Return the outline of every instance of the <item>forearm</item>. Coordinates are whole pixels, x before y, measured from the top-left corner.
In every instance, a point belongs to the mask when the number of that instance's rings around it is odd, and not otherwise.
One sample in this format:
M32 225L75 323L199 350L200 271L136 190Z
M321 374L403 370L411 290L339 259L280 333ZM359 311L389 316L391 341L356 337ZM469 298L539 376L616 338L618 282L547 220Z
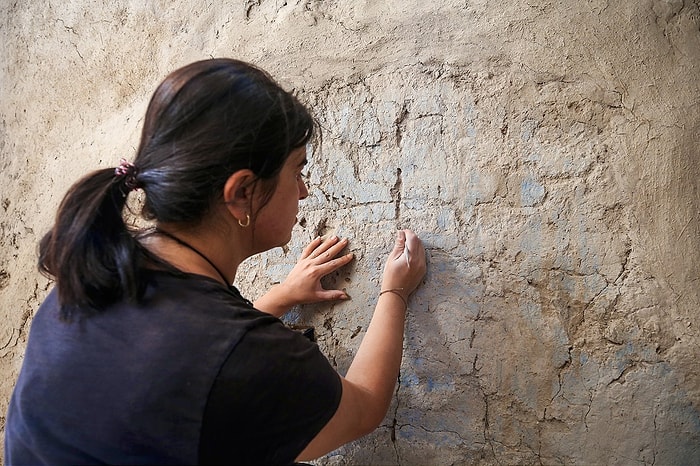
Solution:
M372 425L371 430L381 422L385 415L392 398L401 363L402 355L406 308L404 301L398 296L393 293L385 293L380 296L372 319L358 351L346 375L347 380L363 389L366 395L367 411L367 422Z
M253 304L255 308L259 310L275 316L279 318L291 309L291 305L284 299L286 295L281 289L280 285L273 285L267 293L256 300Z

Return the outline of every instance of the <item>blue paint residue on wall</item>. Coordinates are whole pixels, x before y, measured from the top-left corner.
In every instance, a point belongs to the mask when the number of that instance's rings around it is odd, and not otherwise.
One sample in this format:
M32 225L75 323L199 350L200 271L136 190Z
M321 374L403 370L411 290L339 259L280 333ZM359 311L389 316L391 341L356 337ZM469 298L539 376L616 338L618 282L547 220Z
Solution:
M521 182L520 191L521 204L524 206L534 206L540 203L544 198L546 190L544 186L537 180L534 177L528 176Z
M404 372L400 375L399 380L401 387L423 387L425 392L444 391L455 391L455 382L452 376L448 375L433 376L431 375L419 377L415 372Z
M417 375L413 373L408 374L402 373L399 379L401 387L410 387L419 385L420 381Z
M428 392L439 391L454 391L455 387L454 380L449 376L442 376L436 379L430 376L426 377L426 389Z

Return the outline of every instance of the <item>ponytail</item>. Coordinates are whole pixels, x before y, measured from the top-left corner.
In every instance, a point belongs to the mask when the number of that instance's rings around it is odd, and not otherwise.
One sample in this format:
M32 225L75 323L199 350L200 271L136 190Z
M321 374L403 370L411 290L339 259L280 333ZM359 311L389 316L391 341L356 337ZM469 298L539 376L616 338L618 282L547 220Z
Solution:
M126 186L125 177L115 176L114 168L99 170L87 175L71 187L60 205L54 226L41 240L39 250L39 268L42 273L55 279L63 318L68 320L76 313L89 315L97 313L106 305L120 298L135 300L139 295L142 287L138 275L142 249L125 223L122 214L126 201L126 194L133 186Z

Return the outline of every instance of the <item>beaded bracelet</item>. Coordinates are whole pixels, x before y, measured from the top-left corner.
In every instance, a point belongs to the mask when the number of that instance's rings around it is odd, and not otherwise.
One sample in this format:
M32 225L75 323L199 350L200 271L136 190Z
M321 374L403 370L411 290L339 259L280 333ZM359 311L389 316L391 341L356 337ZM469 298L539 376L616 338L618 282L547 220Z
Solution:
M406 298L404 298L400 291L403 291L403 288L396 288L394 289L389 289L381 291L380 290L379 296L380 296L386 293L392 293L396 295L402 300L405 305L406 309L408 308L408 304Z

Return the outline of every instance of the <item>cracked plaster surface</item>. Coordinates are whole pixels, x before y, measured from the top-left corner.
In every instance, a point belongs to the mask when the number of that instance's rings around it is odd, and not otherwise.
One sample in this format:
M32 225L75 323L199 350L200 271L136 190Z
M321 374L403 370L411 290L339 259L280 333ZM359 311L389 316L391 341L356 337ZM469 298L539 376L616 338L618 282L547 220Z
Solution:
M309 166L310 197L303 203L294 239L287 247L250 260L236 283L250 299L285 276L304 244L314 236L334 233L350 238L356 262L326 280L326 285L346 288L352 302L294 309L286 320L314 325L322 349L341 373L347 369L369 322L386 253L396 228L413 228L425 241L429 265L425 283L411 299L401 372L388 415L378 431L317 461L321 464L695 464L700 462L700 376L696 363L700 342L700 191L698 187L700 134L700 7L697 1L588 2L580 4L537 0L494 3L484 1L395 2L247 1L232 6L224 2L110 2L84 0L40 6L11 3L0 6L6 57L2 66L0 143L2 191L0 296L4 323L0 328L3 411L20 365L31 316L50 286L35 270L35 245L50 223L57 203L77 174L130 157L137 144L140 120L152 88L171 68L206 56L231 55L259 63L311 105L324 132Z

